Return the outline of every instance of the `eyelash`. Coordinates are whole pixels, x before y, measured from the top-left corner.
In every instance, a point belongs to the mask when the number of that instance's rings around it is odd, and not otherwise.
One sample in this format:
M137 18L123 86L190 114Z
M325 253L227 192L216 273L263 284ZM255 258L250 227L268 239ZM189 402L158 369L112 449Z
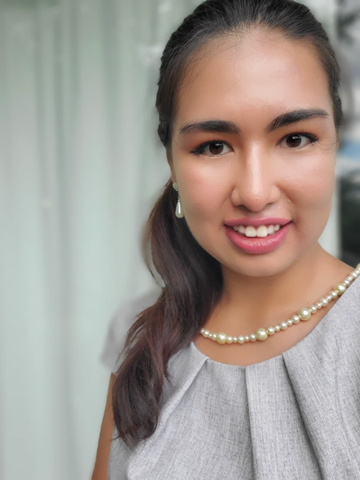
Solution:
M307 132L293 132L295 133L288 134L283 137L280 141L279 143L280 143L287 138L296 135L303 136L309 139L310 140L310 144L315 144L318 140L318 138L314 135ZM227 143L221 140L210 140L212 141L205 142L197 147L195 147L197 148L189 153L191 153L195 155L201 155L206 147L214 143L221 143L226 145L229 146ZM211 155L215 157L218 156L222 156L220 155ZM297 151L297 148L292 149Z

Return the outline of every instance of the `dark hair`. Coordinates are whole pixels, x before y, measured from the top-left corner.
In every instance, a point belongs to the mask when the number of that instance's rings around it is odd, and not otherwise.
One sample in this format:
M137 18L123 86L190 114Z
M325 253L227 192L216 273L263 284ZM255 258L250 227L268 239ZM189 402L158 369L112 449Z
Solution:
M177 195L169 181L150 214L150 241L154 266L164 281L165 285L157 302L139 314L136 321L129 330L123 352L124 358L119 368L113 390L113 410L114 422L120 437L129 445L151 436L156 429L159 416L164 380L171 381L167 366L170 357L189 344L199 332L218 301L222 291L222 276L220 264L199 245L192 235L184 219L175 218ZM175 116L177 95L186 69L191 63L199 49L209 41L234 33L243 36L248 28L259 27L282 32L286 38L305 41L311 46L321 62L328 78L329 91L332 98L336 129L340 126L342 119L341 101L338 94L340 79L340 69L333 50L323 28L307 7L292 0L207 0L198 6L191 15L187 16L179 27L171 36L162 54L156 105L159 115L158 135L166 149L171 149L172 124Z

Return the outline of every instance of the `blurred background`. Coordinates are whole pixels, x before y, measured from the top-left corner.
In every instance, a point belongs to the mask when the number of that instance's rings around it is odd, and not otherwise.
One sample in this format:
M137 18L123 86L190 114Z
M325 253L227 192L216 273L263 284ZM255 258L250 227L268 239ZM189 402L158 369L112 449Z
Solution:
M110 374L114 359L109 350L118 347L132 313L128 301L140 297L144 303L154 301L155 283L144 264L141 252L142 229L153 204L169 177L165 152L157 136L157 118L154 104L161 52L171 33L200 0L0 0L0 302L0 478L6 480L87 480L91 477ZM355 267L360 260L360 0L307 0L308 4L326 28L336 49L343 71L342 93L345 116L337 162L337 184L331 218L320 240L325 249Z

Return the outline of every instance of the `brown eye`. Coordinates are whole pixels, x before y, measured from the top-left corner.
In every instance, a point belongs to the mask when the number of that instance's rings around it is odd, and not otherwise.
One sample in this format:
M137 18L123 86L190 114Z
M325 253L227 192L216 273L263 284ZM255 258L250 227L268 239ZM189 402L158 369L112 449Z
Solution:
M292 135L288 137L287 138L287 145L291 148L295 148L300 146L301 144L301 136L299 135Z
M213 143L209 144L209 150L212 155L219 155L222 153L223 149L223 144L220 142Z
M194 150L189 153L191 153L195 155L203 155L211 157L221 156L231 151L231 147L228 146L225 142L219 141L211 141L203 144L199 146Z
M301 134L291 134L287 136L281 141L280 145L285 147L286 148L294 149L298 149L306 146L311 143L315 143L316 139L307 135Z
M204 152L203 153L207 154L206 150L207 148L211 156L218 156L224 153L225 153L227 153L225 149L225 151L223 150L227 147L226 146L223 142L211 142L204 148Z

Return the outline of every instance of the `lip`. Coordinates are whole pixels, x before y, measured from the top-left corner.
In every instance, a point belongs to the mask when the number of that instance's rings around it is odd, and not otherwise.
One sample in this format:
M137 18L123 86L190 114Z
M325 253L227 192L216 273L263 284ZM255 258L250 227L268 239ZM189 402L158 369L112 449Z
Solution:
M263 225L278 225L276 224L283 226L292 221L284 218L268 217L260 218L256 219L243 217L243 218L229 220L225 221L224 224L231 227L240 225L257 227Z
M287 221L287 223L277 232L264 238L258 237L247 237L240 234L235 231L229 225L225 225L225 232L230 241L237 247L249 254L265 254L273 251L283 243L291 226L292 222ZM266 223L261 223L258 225L266 225ZM234 225L238 225L239 223L234 223ZM280 225L280 222L275 223ZM240 224L245 225L244 223L240 223Z

